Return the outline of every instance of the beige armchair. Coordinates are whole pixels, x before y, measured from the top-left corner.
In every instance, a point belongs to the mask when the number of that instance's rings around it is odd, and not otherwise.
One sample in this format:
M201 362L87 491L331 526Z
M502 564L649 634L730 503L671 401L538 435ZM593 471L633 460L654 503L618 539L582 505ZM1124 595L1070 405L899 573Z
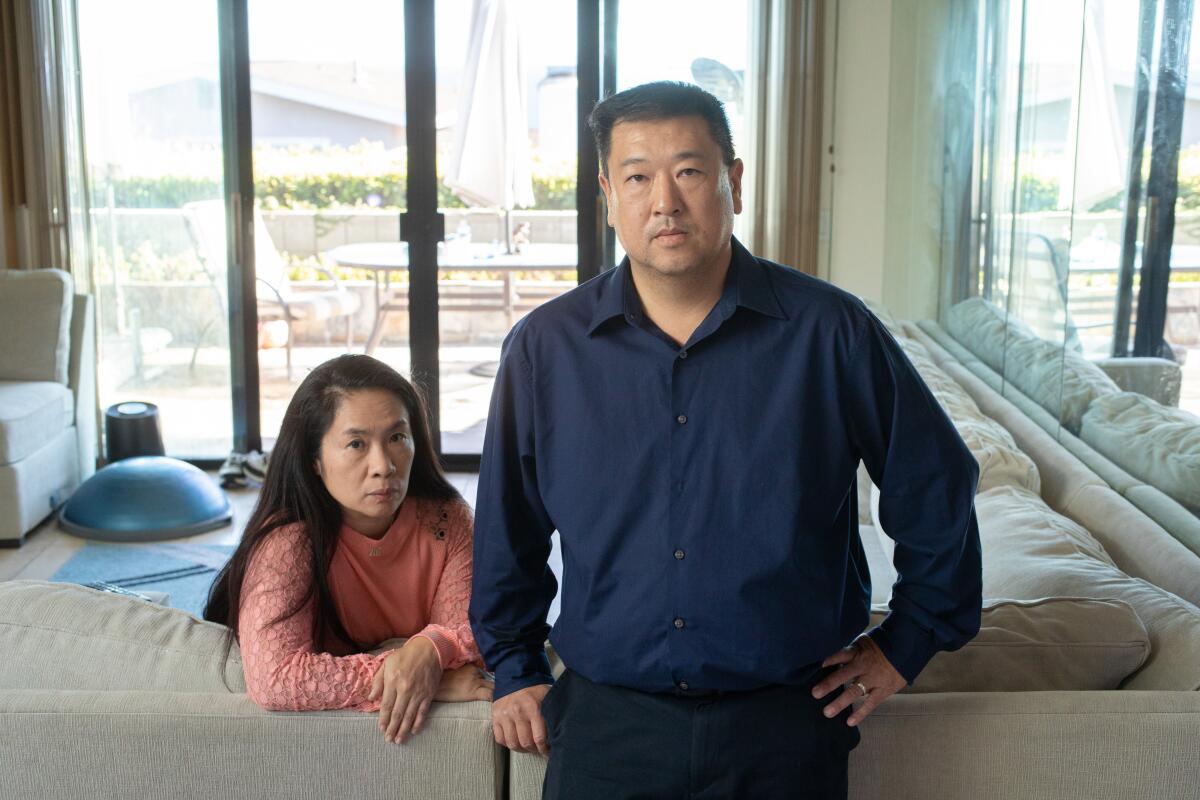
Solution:
M71 275L59 270L44 269L30 271L0 270L0 546L19 546L28 532L65 502L83 480L95 472L96 452L95 357L92 297L75 294Z

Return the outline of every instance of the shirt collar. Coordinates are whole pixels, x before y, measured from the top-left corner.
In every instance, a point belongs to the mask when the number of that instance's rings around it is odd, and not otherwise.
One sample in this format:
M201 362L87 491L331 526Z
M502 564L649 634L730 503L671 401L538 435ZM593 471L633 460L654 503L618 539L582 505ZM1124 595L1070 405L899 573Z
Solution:
M731 279L736 280L736 305L743 307L761 314L779 319L788 319L777 298L767 267L756 258L734 237L732 243Z
M734 237L732 241L732 258L723 293L717 304L722 318L727 320L738 305L770 317L787 319L778 301L765 267ZM642 313L633 284L628 256L603 279L588 330L590 336L607 321L616 317L637 317Z

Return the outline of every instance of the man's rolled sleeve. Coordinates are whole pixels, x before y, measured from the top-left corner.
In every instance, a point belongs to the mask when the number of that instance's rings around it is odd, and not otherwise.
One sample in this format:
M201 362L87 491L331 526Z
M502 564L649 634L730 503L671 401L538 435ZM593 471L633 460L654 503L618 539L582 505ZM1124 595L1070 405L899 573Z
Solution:
M850 412L853 441L880 495L879 523L896 544L893 559L898 575L889 604L889 616L869 633L892 665L910 684L938 650L958 650L979 632L982 588L980 543L974 503L980 468L953 425L890 333L874 316L864 309L866 315L848 358L844 396Z
M553 682L543 644L549 631L546 618L558 584L547 563L551 548L550 536L554 527L542 503L538 487L534 442L535 399L531 387L531 368L519 342L524 326L519 323L505 340L492 397L481 460L474 529L473 580L469 620L486 667L496 673L494 700L528 686Z

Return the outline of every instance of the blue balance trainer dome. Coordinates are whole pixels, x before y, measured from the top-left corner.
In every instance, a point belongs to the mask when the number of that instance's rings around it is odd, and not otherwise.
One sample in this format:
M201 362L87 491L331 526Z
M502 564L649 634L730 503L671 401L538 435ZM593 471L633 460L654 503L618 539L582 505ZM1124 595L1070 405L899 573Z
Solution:
M231 507L225 495L202 470L183 461L165 456L145 456L125 459L102 468L80 486L62 509L59 525L69 532L84 538L116 542L153 541L189 536L223 526L232 520Z

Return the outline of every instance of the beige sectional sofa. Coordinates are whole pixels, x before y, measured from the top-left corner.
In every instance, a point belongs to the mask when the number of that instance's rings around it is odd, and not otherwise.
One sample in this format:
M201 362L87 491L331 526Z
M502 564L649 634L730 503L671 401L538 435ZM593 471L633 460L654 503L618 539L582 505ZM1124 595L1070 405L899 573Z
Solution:
M960 652L939 654L911 688L891 698L863 724L863 740L850 759L852 798L1044 798L1056 800L1200 797L1200 759L1195 758L1200 703L1200 559L923 330L885 318L982 465L977 507L984 550L985 607L980 635ZM221 628L178 612L73 586L0 582L0 649L6 661L0 687L0 796L324 797L439 798L538 798L546 761L543 757L501 751L492 740L488 703L436 704L427 729L406 746L387 746L370 717L352 712L270 713L259 709L245 696L238 652ZM864 484L863 510L870 518L870 495L876 495L874 523L862 527L879 615L893 579L876 494Z

